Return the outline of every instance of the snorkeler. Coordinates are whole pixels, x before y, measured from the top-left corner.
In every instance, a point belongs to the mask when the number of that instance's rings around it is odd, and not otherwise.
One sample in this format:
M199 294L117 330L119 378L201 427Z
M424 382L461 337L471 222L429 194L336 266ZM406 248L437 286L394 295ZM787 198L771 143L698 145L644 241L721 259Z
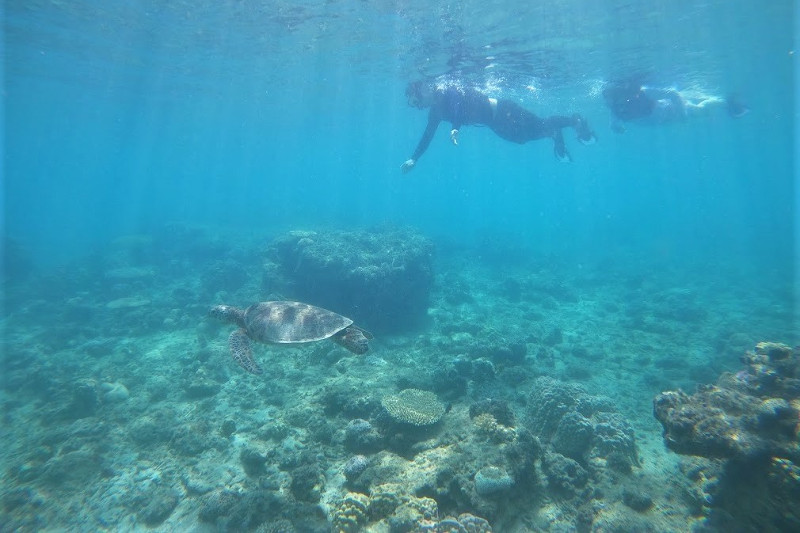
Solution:
M617 133L623 133L625 129L624 122L633 122L654 125L676 122L687 118L704 115L713 109L724 108L731 117L738 118L749 112L749 108L736 97L732 95L726 99L714 96L691 97L674 89L667 89L648 87L634 81L624 81L609 84L603 91L603 97L612 114L612 129Z
M429 145L441 121L451 122L450 140L457 146L459 129L464 125L487 125L500 137L511 142L523 144L529 141L552 137L554 141L554 153L561 162L570 162L571 158L566 148L561 129L568 127L574 128L580 141L585 144L593 144L595 137L585 118L578 114L541 118L509 100L490 98L475 89L454 87L438 88L431 84L423 81L417 81L409 84L406 90L409 105L421 109L430 108L426 128L412 156L402 164L401 169L404 173L412 170Z

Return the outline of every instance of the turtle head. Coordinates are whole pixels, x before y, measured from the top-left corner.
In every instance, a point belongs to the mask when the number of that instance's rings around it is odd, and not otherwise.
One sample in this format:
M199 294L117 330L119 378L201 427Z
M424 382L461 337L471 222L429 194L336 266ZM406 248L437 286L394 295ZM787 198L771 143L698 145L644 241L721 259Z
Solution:
M235 324L244 327L244 310L232 306L224 305L215 305L209 311L209 316L225 322Z

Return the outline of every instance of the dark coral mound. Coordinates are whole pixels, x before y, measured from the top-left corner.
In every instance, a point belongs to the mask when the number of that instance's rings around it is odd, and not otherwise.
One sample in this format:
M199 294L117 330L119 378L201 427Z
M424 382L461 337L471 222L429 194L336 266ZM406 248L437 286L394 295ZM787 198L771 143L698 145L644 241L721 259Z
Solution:
M666 446L679 453L714 458L784 457L797 461L800 457L800 446L797 439L800 392L800 352L784 345L772 343L759 343L754 351L746 353L742 359L747 367L734 375L725 374L713 385L703 385L691 396L680 390L661 393L654 400L654 416L663 424Z
M367 232L342 231L290 232L275 239L269 246L263 281L265 291L282 293L286 297L310 302L348 316L365 327L382 332L398 332L414 328L426 315L433 278L432 260L433 248L432 242L420 234L408 229L392 229Z
M660 393L654 400L654 414L663 426L666 445L678 453L715 459L709 467L717 481L704 491L710 507L708 515L709 525L717 530L800 531L800 512L796 503L800 497L800 385L800 349L776 343L761 342L741 358L746 367L735 374L723 374L715 385L700 386L692 396L679 390Z
M607 465L624 472L639 464L633 428L616 410L613 401L607 397L591 395L580 385L564 382L547 377L541 377L536 379L529 401L529 427L545 442L550 444L555 452L585 465L596 459L603 459Z

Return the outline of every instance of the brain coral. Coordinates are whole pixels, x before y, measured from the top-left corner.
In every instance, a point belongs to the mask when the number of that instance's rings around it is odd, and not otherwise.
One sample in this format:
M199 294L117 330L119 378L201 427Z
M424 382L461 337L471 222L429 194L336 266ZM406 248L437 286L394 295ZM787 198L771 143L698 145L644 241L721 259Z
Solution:
M425 426L434 424L440 420L445 411L445 407L438 399L434 393L417 389L404 389L397 394L384 397L381 402L383 406L394 421L419 426Z

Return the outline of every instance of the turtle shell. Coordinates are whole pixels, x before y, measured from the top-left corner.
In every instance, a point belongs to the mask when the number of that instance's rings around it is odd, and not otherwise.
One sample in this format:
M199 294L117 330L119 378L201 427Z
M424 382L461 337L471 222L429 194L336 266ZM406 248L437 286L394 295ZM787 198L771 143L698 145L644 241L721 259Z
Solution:
M245 312L245 326L248 336L254 340L266 343L296 343L316 341L328 338L354 323L351 319L322 308L300 302L286 301L270 301L253 304Z

